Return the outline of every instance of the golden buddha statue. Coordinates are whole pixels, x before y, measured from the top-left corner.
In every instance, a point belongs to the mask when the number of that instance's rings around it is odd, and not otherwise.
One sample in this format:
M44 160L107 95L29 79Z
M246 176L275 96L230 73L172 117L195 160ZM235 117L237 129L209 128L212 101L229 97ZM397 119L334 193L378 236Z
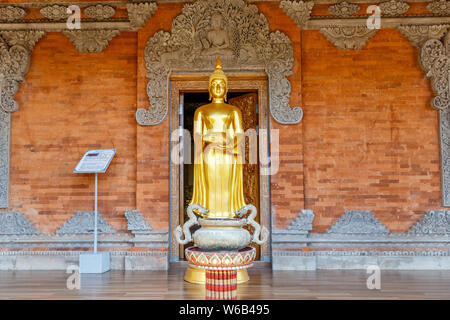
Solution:
M206 218L234 218L236 212L246 205L244 196L243 183L243 164L240 144L244 134L241 111L236 107L226 103L226 96L228 89L227 77L222 70L220 59L218 57L215 70L209 78L209 91L211 103L200 107L195 111L194 120L194 139L195 147L193 193L193 197L190 204L197 204L209 210L208 214L202 215Z
M244 136L243 124L241 111L236 107L226 103L226 96L228 89L227 78L222 69L220 58L217 58L216 67L209 79L209 91L211 103L200 107L195 111L193 128L195 149L194 156L194 167L193 196L187 209L188 221L174 230L174 236L177 242L183 245L193 241L196 247L190 247L209 252L236 252L247 247L251 243L263 244L268 238L268 231L264 226L261 230L259 225L254 219L257 214L255 205L245 203L243 184L243 149L241 143ZM189 282L198 283L205 283L205 270L190 264L188 268L184 279ZM246 269L240 269L237 274L237 282L241 283L249 280ZM253 227L253 236L243 227L248 224ZM191 234L191 227L198 224L202 227ZM246 218L243 217L250 212ZM197 219L197 215L202 217Z

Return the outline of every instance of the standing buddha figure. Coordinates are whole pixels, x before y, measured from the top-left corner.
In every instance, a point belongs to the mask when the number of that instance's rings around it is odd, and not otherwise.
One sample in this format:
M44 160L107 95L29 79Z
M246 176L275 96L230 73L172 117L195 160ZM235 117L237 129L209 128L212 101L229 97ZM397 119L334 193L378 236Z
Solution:
M228 83L227 78L222 69L220 59L218 57L215 70L209 78L209 91L211 103L200 107L195 111L193 128L195 149L194 158L193 198L189 204L197 204L209 210L204 218L234 218L237 211L246 205L244 196L243 181L243 165L241 147L241 141L244 135L241 111L236 107L226 103L226 97L228 89Z

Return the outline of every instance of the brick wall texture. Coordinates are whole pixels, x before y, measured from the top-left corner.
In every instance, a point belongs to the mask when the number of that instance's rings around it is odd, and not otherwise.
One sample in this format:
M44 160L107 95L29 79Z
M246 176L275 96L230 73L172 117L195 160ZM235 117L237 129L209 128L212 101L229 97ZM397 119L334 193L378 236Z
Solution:
M291 105L301 105L304 112L303 123L296 125L281 125L271 120L272 127L280 130L280 170L271 179L272 224L274 228L285 228L304 209L313 209L316 215L313 232L324 232L346 210L369 210L393 232L406 232L427 210L441 209L439 153L437 112L430 107L432 91L417 61L417 49L394 29L380 29L361 51L339 50L318 31L299 29L274 2L257 3L259 9L268 19L271 29L284 31L292 41L295 58L293 73L289 78L292 86ZM125 209L138 208L155 230L167 230L169 225L169 120L152 127L140 127L135 120L135 108L148 107L146 70L143 54L147 39L160 29L170 31L172 20L181 12L182 3L163 3L145 26L137 32L123 32L111 41L103 53L79 53L65 36L59 33L49 33L35 46L29 72L16 97L21 109L12 116L10 210L23 212L42 232L53 232L77 211L93 209L93 176L71 173L85 150L93 148L117 148L117 154L106 174L99 175L99 208L104 217L118 231L126 231Z

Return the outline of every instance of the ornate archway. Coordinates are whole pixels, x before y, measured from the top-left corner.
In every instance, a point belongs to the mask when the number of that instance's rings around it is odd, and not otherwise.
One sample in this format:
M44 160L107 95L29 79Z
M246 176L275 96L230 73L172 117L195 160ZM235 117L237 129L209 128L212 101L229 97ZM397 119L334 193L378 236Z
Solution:
M290 39L280 31L270 32L268 21L255 5L248 4L242 0L199 0L194 3L185 5L181 14L174 19L171 32L160 31L156 33L149 39L145 48L145 61L148 72L147 76L150 80L147 85L147 92L150 102L150 109L138 109L136 116L137 122L142 125L159 125L168 115L168 78L171 72L201 72L213 69L217 55L221 55L225 71L235 71L244 72L264 70L267 74L268 78L270 113L277 122L284 124L295 124L300 122L302 118L302 109L298 107L290 108L289 101L291 86L286 77L292 74L293 59L293 51Z

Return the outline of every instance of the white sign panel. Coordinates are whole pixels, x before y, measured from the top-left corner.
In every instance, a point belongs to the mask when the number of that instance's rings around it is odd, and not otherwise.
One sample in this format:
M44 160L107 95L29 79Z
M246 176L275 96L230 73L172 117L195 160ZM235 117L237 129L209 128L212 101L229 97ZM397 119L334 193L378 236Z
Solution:
M101 149L99 150L88 150L84 155L74 170L74 173L105 173L110 163L116 152L116 149Z

